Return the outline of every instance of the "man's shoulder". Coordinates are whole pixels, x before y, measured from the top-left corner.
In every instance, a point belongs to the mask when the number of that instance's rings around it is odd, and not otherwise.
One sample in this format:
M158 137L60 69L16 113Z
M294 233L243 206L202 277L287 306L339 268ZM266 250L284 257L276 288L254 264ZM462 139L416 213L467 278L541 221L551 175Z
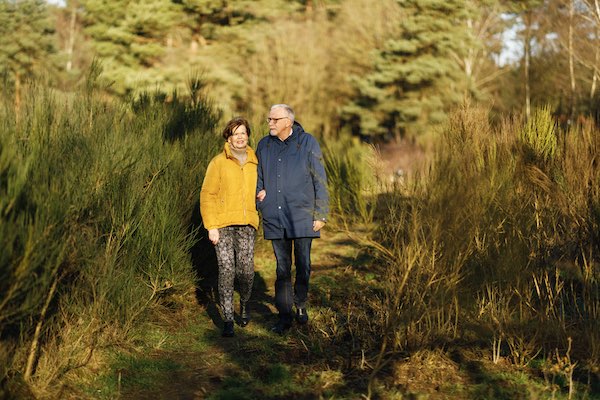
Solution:
M259 141L256 147L256 151L258 151L268 143L268 140L270 140L270 135L265 135L267 136L263 136Z
M304 131L303 132L304 136L308 139L306 140L314 141L316 142L317 141L314 135L308 132Z
M304 131L302 131L299 136L299 141L303 142L311 146L319 146L319 143L315 136L308 132Z

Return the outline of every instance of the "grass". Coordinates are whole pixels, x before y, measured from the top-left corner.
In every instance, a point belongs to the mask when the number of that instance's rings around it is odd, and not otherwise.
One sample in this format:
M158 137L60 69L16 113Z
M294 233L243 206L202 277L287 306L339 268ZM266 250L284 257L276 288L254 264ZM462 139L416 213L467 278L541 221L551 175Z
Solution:
M63 94L33 85L28 88L27 101L21 110L13 110L10 98L1 98L0 115L0 252L0 336L2 344L15 347L13 352L1 352L0 380L4 383L20 375L41 396L53 396L66 375L88 363L96 349L129 342L137 325L150 319L156 308L176 306L195 283L189 255L196 233L188 229L193 203L199 189L196 182L220 142L213 129L219 116L205 100L164 103L157 98L132 104L106 100L94 92L93 85L76 93ZM189 123L175 126L171 122L185 117Z
M236 337L229 339L220 338L220 321L209 316L210 304L191 299L185 308L164 318L160 324L139 327L135 347L121 354L113 354L103 370L111 371L87 388L88 398L125 398L132 399L155 398L262 399L298 398L361 399L369 383L368 377L375 359L375 342L361 342L363 335L356 332L358 321L352 319L352 299L358 292L367 290L372 279L366 279L367 272L373 268L358 247L343 234L328 231L314 245L314 269L311 292L310 324L304 327L294 326L286 336L273 335L269 329L275 318L272 302L274 275L273 257L267 244L260 240L256 258L257 282L253 296L253 321L245 328L236 327ZM500 363L494 363L488 350L477 340L469 340L432 349L412 350L398 353L381 370L372 385L372 398L391 399L413 398L434 399L568 399L568 386L549 375L544 377L541 360L523 368L513 364L509 354L502 355ZM600 398L580 384L577 398ZM462 336L477 338L476 331Z
M206 398L256 398L275 399L288 396L295 398L312 398L320 393L329 397L351 392L344 371L345 359L335 344L340 333L327 328L338 325L329 323L336 313L331 307L338 307L344 287L339 280L349 272L350 263L342 269L329 263L338 256L349 257L356 250L346 240L343 246L334 246L339 250L328 255L328 261L319 261L321 249L316 251L314 288L325 287L333 296L328 300L317 295L311 310L311 324L306 327L294 326L288 336L273 335L269 329L276 319L272 302L275 269L269 247L260 244L256 259L257 278L252 303L253 319L249 326L243 329L236 325L236 336L231 339L220 338L220 320L214 321L207 311L212 305L205 303L198 304L196 299L191 299L184 309L163 318L162 322L139 326L135 331L132 347L122 353L110 351L110 356L100 370L110 371L89 385L86 391L90 398L108 398L120 396L124 398L144 398L150 391L158 398L169 398L203 392ZM324 249L344 238L337 234L334 238L315 242L315 251L322 242Z
M162 389L164 377L177 375L182 370L183 366L172 359L159 357L151 358L144 358L132 355L128 356L118 354L110 365L113 377L107 376L100 380L99 391L107 387L112 387L117 395L124 395L127 393L152 392ZM115 385L115 380L114 375L116 375L116 388Z
M457 112L443 132L429 168L403 182L385 186L383 179L365 173L372 162L370 151L350 140L325 146L333 215L322 237L314 246L309 325L293 327L286 336L273 336L275 261L269 243L259 239L256 254L256 277L252 300L253 322L229 341L220 337L221 323L217 305L215 256L198 216L198 190L205 166L222 143L213 132L219 115L201 95L191 92L189 101L142 97L132 103L114 103L95 95L92 89L64 97L33 87L26 108L15 118L7 100L0 109L0 313L0 388L6 396L49 398L383 398L598 398L600 377L598 238L600 191L598 127L582 125L564 133L555 127L548 110L539 110L528 123L514 117L492 128L487 111L465 107Z

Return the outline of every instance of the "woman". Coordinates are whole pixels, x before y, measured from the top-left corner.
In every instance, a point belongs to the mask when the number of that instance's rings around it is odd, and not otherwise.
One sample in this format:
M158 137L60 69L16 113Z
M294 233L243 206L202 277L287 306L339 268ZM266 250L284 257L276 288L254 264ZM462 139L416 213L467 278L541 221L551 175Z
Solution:
M259 219L256 208L255 197L257 178L257 158L254 151L247 145L251 131L247 119L237 117L229 121L223 131L223 136L226 141L223 152L212 159L208 166L200 194L200 207L204 226L208 231L209 239L215 246L219 269L218 284L219 299L224 322L222 337L234 337L234 309L233 302L234 278L237 278L240 285L240 307L241 325L246 326L250 319L248 304L252 289L254 274L254 245Z

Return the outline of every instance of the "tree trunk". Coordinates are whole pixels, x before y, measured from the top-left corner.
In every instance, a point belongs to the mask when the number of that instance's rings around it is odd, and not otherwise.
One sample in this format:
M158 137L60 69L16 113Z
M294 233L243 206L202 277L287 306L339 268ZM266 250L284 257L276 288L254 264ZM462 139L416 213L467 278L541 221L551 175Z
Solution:
M596 34L595 40L597 44L595 48L595 55L593 68L593 72L592 83L590 91L590 107L593 107L594 99L598 80L600 72L599 70L600 54L600 27L596 27Z
M26 368L24 375L24 380L29 381L33 374L34 368L37 361L37 357L42 327L45 321L46 314L57 287L58 282L59 278L56 276L51 286L40 314L39 320L36 327L32 341L30 351L28 357Z
M572 121L574 117L575 112L576 90L576 85L574 67L573 33L574 11L574 0L569 0L569 18L568 41L569 64L570 84L570 93L569 116L569 120Z
M313 11L313 0L307 0L306 3L306 12L307 14L311 14Z
M468 46L467 51L463 58L463 65L464 73L466 77L467 83L464 90L463 99L469 99L470 97L471 89L474 84L473 74L475 55L476 50L472 46ZM469 32L473 32L474 28L473 19L469 17L466 22L467 28Z
M77 5L75 2L72 4L71 15L69 30L69 37L66 50L67 56L66 71L69 72L71 71L73 62L73 57L75 38L75 32L77 9Z
M531 114L530 95L530 76L529 78L530 70L531 45L531 41L532 11L528 10L526 13L524 47L524 63L525 105L525 110L526 118L529 120Z
M594 6L592 11L596 23L595 26L595 42L596 40L595 55L593 69L592 85L590 91L590 109L593 109L594 102L594 98L596 94L596 89L598 81L600 77L599 62L600 64L600 7L600 0L594 0ZM592 6L590 3L590 9Z

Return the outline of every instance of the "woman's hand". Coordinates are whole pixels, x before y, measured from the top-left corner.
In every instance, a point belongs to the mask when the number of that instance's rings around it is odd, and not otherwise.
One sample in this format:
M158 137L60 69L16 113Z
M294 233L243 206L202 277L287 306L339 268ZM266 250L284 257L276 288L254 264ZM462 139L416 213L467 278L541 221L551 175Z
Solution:
M266 196L266 190L262 189L264 190L259 191L256 197L259 202L262 202Z
M218 229L211 229L209 230L208 231L208 236L213 245L215 245L218 243L219 239L219 233Z

